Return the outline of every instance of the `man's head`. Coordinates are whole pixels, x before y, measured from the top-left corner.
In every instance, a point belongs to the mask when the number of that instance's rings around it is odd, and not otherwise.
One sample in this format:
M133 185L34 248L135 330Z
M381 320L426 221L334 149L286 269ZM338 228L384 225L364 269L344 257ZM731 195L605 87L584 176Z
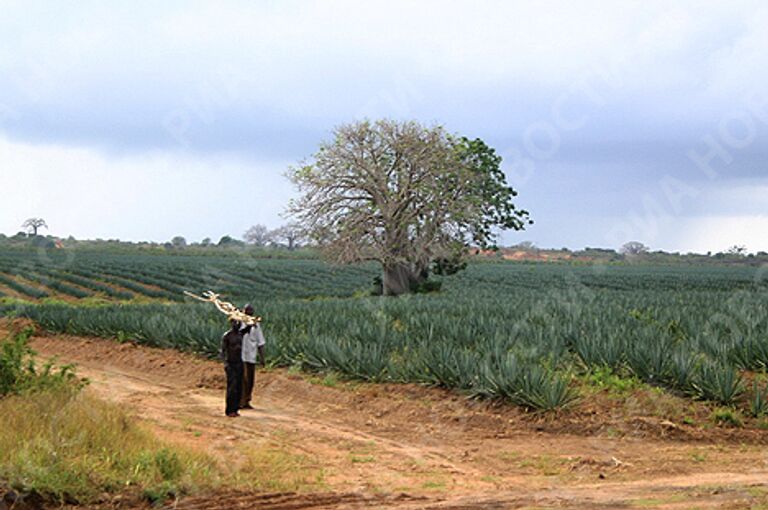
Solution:
M244 308L244 313L248 315L253 316L254 314L254 309L252 305L250 304L246 304Z
M229 320L231 328L233 331L237 331L239 328L240 322L237 320L235 319L231 319Z

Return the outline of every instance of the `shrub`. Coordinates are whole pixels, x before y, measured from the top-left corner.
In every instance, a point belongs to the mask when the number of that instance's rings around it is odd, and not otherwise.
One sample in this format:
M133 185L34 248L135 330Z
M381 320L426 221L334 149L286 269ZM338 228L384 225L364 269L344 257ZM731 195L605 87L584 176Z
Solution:
M13 393L18 393L31 390L38 390L50 387L56 387L72 383L75 379L72 366L66 365L55 369L52 361L45 363L42 367L38 367L34 359L34 352L29 346L29 337L33 331L30 327L13 336L0 342L0 397Z

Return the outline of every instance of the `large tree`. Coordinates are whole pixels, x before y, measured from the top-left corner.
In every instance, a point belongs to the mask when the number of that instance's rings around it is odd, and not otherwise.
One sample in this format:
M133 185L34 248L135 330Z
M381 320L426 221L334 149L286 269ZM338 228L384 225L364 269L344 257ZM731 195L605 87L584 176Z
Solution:
M445 273L461 268L467 246L494 247L498 229L521 230L529 222L528 212L515 207L512 200L517 193L508 184L500 168L501 158L482 141L451 135L441 127L425 127L417 123L381 120L376 122L364 121L340 126L335 129L332 140L322 143L313 158L288 173L300 192L300 197L291 203L290 211L311 239L335 262L346 263L375 260L383 264L383 294L396 295L408 292L426 279L431 268Z
M299 247L303 240L303 234L300 226L294 223L290 223L277 228L278 229L272 230L271 235L274 242L278 242L282 241L288 250L292 251Z
M639 255L647 253L650 250L647 246L640 242L636 241L631 241L626 243L622 246L620 250L622 254L629 255Z
M31 235L36 236L38 235L38 230L41 228L48 228L48 227L44 219L40 218L29 218L22 224L22 228L26 228Z

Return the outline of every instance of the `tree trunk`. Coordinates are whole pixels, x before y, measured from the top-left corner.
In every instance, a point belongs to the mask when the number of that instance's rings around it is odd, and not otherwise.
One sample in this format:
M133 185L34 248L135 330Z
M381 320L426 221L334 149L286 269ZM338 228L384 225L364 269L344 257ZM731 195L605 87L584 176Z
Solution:
M408 264L396 264L391 266L385 266L383 269L382 288L383 286L383 295L388 296L396 296L411 292L414 286L422 282L426 279L423 272L416 273Z

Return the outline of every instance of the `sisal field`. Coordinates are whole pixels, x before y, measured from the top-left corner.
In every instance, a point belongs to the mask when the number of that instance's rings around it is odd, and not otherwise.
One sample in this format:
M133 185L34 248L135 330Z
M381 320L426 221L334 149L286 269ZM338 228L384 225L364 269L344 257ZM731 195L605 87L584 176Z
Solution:
M576 265L544 263L474 262L461 274L443 278L440 292L391 298L371 297L372 280L378 273L375 265L335 267L316 259L272 258L225 254L209 256L113 254L95 252L67 253L9 250L0 252L0 315L30 318L49 331L111 338L215 356L227 320L211 306L184 298L183 291L215 290L240 306L250 301L263 318L270 364L320 372L332 372L347 378L375 382L408 382L450 388L474 397L502 400L531 409L557 409L579 401L574 382L587 373L608 373L640 382L680 396L730 406L757 417L768 409L764 374L768 365L768 283L755 268L706 266Z

